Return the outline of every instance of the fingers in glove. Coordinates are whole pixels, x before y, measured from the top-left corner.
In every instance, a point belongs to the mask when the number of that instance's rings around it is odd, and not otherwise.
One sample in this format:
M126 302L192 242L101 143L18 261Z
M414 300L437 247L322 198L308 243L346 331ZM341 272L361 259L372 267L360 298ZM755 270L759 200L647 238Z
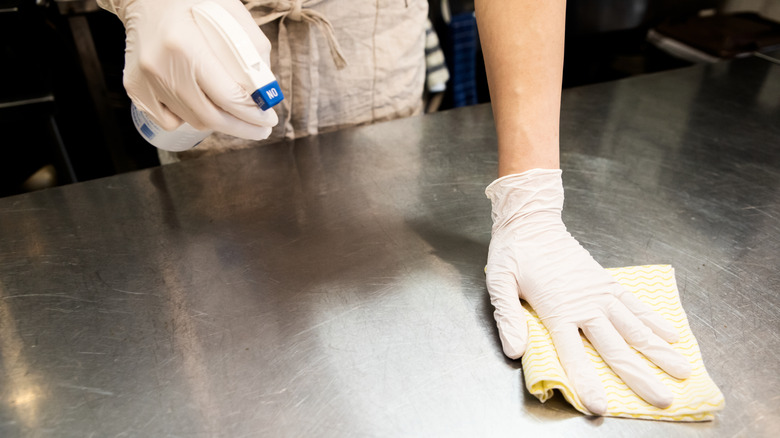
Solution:
M676 343L679 339L679 334L675 327L658 313L642 302L633 294L619 284L615 284L613 294L639 319L656 334L669 343Z
M129 96L137 108L145 113L152 121L165 130L172 131L179 127L183 123L183 119L178 116L160 101L150 87L145 85L135 86L134 81L126 75L125 80L125 87Z
M513 359L520 358L525 352L528 336L528 328L524 312L519 298L517 282L513 274L509 271L493 270L489 269L486 273L486 283L494 309L494 315L505 355Z
M162 98L163 103L174 113L198 130L212 130L247 139L258 140L266 138L271 134L271 126L258 126L239 119L215 105L199 88L188 93L180 95L176 98L171 98L169 102ZM219 68L223 71L221 78L228 77L220 65ZM257 113L262 111L252 102Z
M249 92L245 90L236 82L230 78L222 66L217 63L204 63L198 66L197 81L204 93L218 108L245 123L259 127L268 128L275 126L278 122L278 118L274 109L261 110L251 97Z
M668 343L659 337L628 309L619 302L609 308L609 318L613 325L629 345L639 351L654 363L671 375L679 379L685 379L691 376L692 368L690 363Z
M653 373L651 368L638 357L628 345L606 317L600 317L583 323L581 327L586 336L601 356L610 367L637 395L649 403L660 408L667 408L672 404L674 397L670 390Z
M555 348L562 366L575 391L582 402L589 411L596 415L605 415L607 408L606 394L601 381L585 349L577 327L573 323L556 328L551 334Z

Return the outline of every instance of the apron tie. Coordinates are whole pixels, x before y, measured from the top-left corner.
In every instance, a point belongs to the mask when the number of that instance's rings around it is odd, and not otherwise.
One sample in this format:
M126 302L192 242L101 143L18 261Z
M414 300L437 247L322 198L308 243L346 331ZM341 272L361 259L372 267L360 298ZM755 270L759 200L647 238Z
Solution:
M250 1L246 3L246 8L251 12L256 8L263 9L257 14L253 14L256 23L260 26L278 19L283 24L285 18L295 21L302 21L316 26L325 37L328 43L331 56L337 68L340 69L344 68L347 64L341 48L336 38L334 30L329 20L320 13L304 6L317 4L318 0L283 0L279 1L262 0L258 1Z
M278 78L286 97L281 103L284 113L282 128L282 137L293 140L296 136L296 128L292 123L292 115L295 107L305 115L301 120L303 126L296 127L305 130L307 135L315 135L318 131L318 94L312 91L319 88L319 73L315 63L319 58L315 40L309 40L309 72L307 77L302 77L297 79L309 82L305 85L309 90L298 96L294 86L293 70L294 46L299 47L300 41L292 41L286 20L306 23L317 27L327 40L333 62L339 70L344 68L347 64L330 21L322 14L310 8L321 0L260 0L258 1L245 1L245 7L249 10L258 26L279 20L278 39L278 55L279 63ZM302 98L305 102L297 102Z

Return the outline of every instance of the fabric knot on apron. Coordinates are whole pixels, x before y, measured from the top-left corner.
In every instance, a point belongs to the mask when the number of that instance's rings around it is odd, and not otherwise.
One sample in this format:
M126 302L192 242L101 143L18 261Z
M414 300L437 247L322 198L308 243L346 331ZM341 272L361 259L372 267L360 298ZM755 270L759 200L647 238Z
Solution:
M316 0L261 1L246 1L246 8L251 12L256 11L253 15L256 23L260 26L280 18L280 27L284 27L285 19L298 22L306 22L316 26L325 37L328 43L331 55L337 68L341 69L348 64L344 56L341 48L336 38L334 30L329 20L320 13L307 7L320 2Z
M291 10L287 16L290 19L294 21L301 21L303 17L302 16L302 0L298 1L293 1L293 9Z

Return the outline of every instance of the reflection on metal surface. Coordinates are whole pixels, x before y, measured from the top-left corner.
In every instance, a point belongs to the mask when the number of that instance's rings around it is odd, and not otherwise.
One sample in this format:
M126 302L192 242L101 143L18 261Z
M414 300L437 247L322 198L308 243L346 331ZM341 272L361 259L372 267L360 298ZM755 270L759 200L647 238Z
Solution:
M0 436L23 436L28 429L41 436L434 436L512 436L518 431L556 436L770 436L780 425L776 396L780 391L780 340L777 336L780 248L780 166L778 106L761 103L780 80L780 68L757 58L568 90L564 93L561 130L563 178L567 196L564 218L571 231L604 267L665 263L675 267L681 299L711 375L727 397L727 407L713 423L685 425L582 417L557 397L543 405L525 391L519 362L504 358L483 281L491 223L484 188L495 177L495 136L489 106L479 106L358 128L156 168L0 200L0 275L3 285L1 304ZM20 407L8 405L12 386Z
M756 98L757 104L769 111L777 111L780 107L780 81L776 80L768 71L763 81L763 84L757 94ZM775 60L777 64L780 64L780 60Z
M6 296L2 281L0 281L0 358L2 362L2 370L6 384L0 390L1 402L15 412L15 416L22 424L26 432L30 433L40 427L39 419L41 403L43 396L38 380L37 374L29 364L23 353L24 345L20 337L15 324L16 318L12 311L10 297Z
M764 60L777 64L780 64L780 59L760 52L754 52L753 55ZM773 54L777 55L777 51Z
M166 260L159 260L167 300L160 312L165 314L171 323L166 327L172 337L172 344L177 356L181 357L182 369L192 399L197 407L196 411L200 414L197 422L202 423L199 428L213 433L218 430L217 420L222 417L220 407L211 396L212 384L206 361L206 355L202 347L193 319L192 309L187 300L187 286L179 277L179 273L166 264Z

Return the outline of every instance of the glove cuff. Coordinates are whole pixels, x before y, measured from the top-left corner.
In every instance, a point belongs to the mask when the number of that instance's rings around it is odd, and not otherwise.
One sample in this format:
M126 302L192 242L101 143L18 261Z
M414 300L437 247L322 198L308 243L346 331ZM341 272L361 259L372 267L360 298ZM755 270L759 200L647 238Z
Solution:
M526 215L540 210L555 211L560 215L563 205L563 189L560 169L532 169L522 173L509 175L496 179L486 188L485 193L492 203L492 217L495 227L513 218Z

